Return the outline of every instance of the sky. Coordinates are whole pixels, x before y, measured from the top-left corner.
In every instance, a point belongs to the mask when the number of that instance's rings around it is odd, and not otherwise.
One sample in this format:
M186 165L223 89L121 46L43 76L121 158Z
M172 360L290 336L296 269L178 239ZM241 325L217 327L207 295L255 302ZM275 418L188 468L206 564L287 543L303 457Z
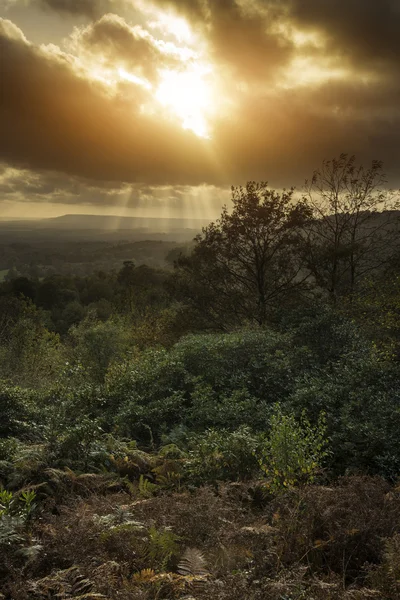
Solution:
M230 185L244 185L248 180L268 181L273 188L299 186L325 160L343 153L356 154L359 162L367 165L374 159L383 160L392 188L400 186L400 0L0 0L0 217L42 217L76 213L215 218L230 197Z

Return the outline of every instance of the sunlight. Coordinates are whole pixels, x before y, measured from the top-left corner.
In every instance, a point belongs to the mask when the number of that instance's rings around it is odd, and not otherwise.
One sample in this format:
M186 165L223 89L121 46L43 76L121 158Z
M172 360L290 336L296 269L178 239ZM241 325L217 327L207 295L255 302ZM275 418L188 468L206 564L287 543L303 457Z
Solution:
M132 0L138 10L149 18L147 25L152 29L156 29L172 36L180 42L193 42L194 36L193 32L188 22L183 18L172 12L168 12L158 7L152 2L148 0Z
M183 128L191 130L200 137L209 138L209 133L207 121L207 116L211 111L213 107L212 89L204 77L210 73L211 69L200 65L196 65L187 71L175 71L168 69L160 71L161 81L157 90L156 95L157 100L164 106L170 109L182 122Z
M303 86L318 85L334 79L344 79L351 74L346 69L326 64L322 61L319 63L311 58L305 57L296 57L293 61L286 73L286 77L282 82L281 87L287 88L291 88L299 86Z
M141 86L151 91L152 87L151 83L147 80L143 78L137 76L128 72L124 69L119 67L118 72L120 78L130 82Z
M193 34L191 29L188 23L182 18L169 14L160 12L158 16L157 21L149 23L149 26L153 28L157 28L172 35L180 42L184 42L188 43L193 41Z

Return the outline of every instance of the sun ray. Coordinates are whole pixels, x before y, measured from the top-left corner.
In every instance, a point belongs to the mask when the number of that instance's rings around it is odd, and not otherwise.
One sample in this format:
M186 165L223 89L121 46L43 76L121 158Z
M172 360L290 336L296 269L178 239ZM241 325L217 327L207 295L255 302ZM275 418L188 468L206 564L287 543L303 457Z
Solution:
M169 69L165 69L160 72L160 82L156 94L156 98L162 105L166 107L181 120L183 128L193 131L197 135L204 138L210 138L210 133L207 118L213 107L212 88L206 81L206 77L210 72L210 67L199 65L192 65L191 68L185 71L178 71Z

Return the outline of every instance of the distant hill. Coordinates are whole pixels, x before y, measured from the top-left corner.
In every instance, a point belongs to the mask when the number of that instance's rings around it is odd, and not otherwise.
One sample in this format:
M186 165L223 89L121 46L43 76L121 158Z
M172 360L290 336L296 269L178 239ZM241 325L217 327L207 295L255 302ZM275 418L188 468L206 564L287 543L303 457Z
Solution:
M3 221L0 225L9 228L58 229L68 229L112 231L119 230L147 230L151 232L167 233L184 229L199 230L210 222L206 219L168 218L119 217L115 215L66 214L62 216L36 220L21 220Z
M92 215L68 214L59 217L33 220L25 219L5 220L0 222L0 232L3 243L25 241L29 243L33 241L58 241L101 240L109 242L123 240L129 241L156 240L172 241L180 243L192 240L201 230L205 226L209 224L209 219L168 218L119 217L115 215Z

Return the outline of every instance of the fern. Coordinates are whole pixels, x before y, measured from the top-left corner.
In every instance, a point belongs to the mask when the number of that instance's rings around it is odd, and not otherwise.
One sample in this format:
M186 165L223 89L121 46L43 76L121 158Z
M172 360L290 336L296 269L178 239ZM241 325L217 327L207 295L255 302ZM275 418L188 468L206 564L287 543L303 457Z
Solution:
M134 582L139 585L149 583L151 583L155 576L155 571L152 569L144 569L139 572L134 574L133 579Z
M181 488L181 482L182 476L179 472L171 471L167 471L165 475L157 475L157 481L162 488L166 490L172 490L177 489L179 492Z
M188 548L183 555L178 565L178 573L183 576L196 576L205 577L209 574L206 568L206 561L202 552L195 548Z
M0 548L17 546L23 543L24 538L21 532L23 527L24 522L22 518L18 516L2 515L4 516L0 516Z
M94 583L83 575L76 566L72 568L58 572L33 583L28 591L35 597L41 597L52 599L97 600L105 599L105 596L96 592L94 588Z
M157 485L152 483L146 478L142 475L140 475L138 487L139 492L140 496L144 498L151 498L158 489Z
M161 531L157 530L155 527L151 527L149 531L148 553L149 557L153 564L157 564L165 571L171 559L176 557L179 553L178 541L181 539L168 528Z

